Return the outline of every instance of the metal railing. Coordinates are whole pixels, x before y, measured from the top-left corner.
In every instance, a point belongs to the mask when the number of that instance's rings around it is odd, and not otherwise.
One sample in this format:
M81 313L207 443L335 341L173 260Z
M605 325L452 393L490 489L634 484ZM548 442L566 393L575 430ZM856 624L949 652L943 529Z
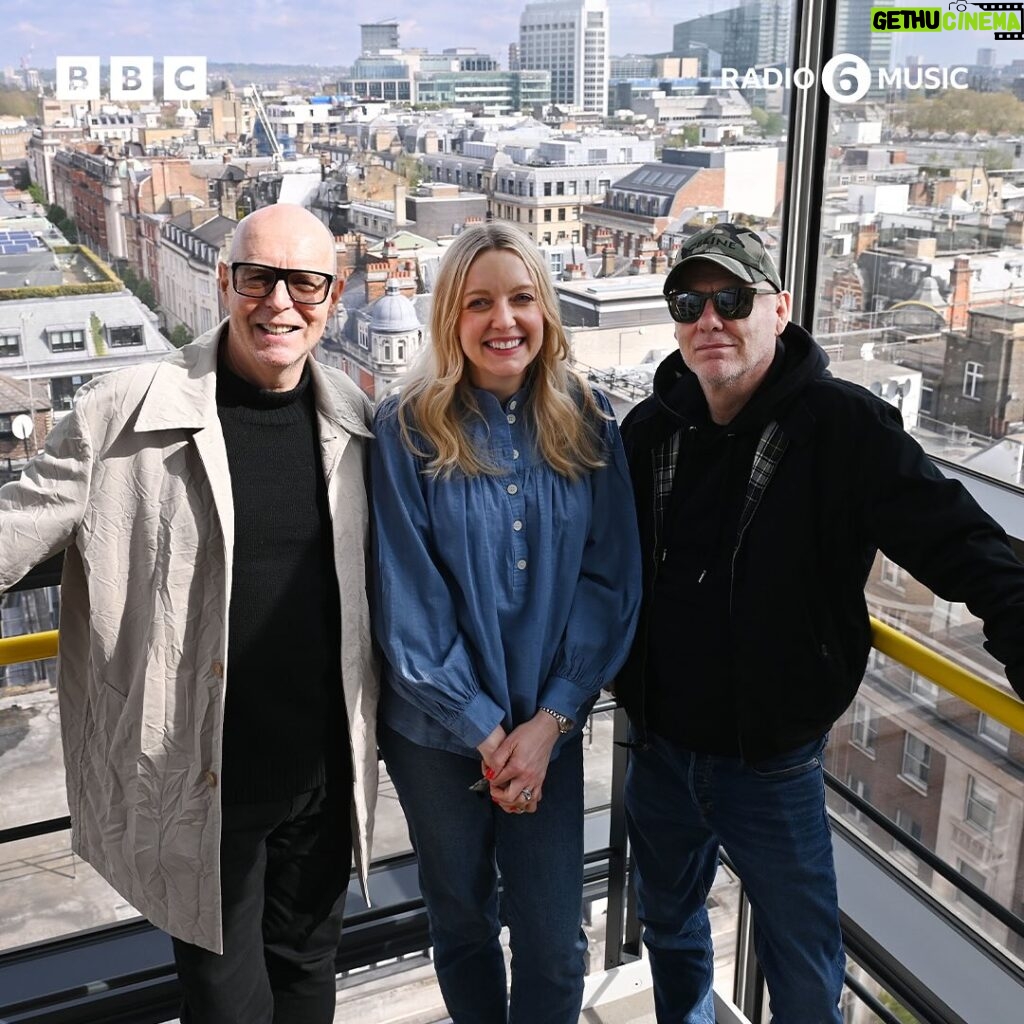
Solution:
M873 645L877 650L910 668L1017 732L1024 735L1024 703L989 683L942 655L873 617L871 621Z
M876 649L929 679L1015 731L1024 734L1024 703L982 679L944 656L873 617L871 621L873 645ZM0 639L0 666L55 657L58 649L58 629L44 632Z
M1014 730L1024 735L1024 703L935 651L871 617L873 647ZM972 901L1018 936L1024 935L1024 921L994 899L826 771L826 784ZM606 941L606 970L640 955L640 928L632 895L613 907L613 895L630 886L624 821L619 835L615 833L616 819L613 815L609 849L623 851L620 859L613 854L609 861L609 904ZM750 1021L761 1021L765 1000L764 978L753 952L752 919L745 899L741 899L733 999ZM927 993L922 999L916 979L901 975L899 968L879 969L885 958L875 948L878 944L860 937L856 943L846 932L847 923L844 917L844 940L851 943L850 955L908 1007L917 1009L921 1020L943 1020L942 1015L932 1015ZM846 985L884 1022L897 1020L879 1004L853 975L847 972ZM613 812L624 770L613 772ZM726 851L721 852L723 863L729 864Z
M615 741L608 846L588 852L587 889L591 899L607 891L606 947L605 970L611 970L641 956L640 928L632 895L623 804L626 752L620 742L625 739L625 716L620 710L615 717ZM933 650L872 617L873 643L876 649L937 684L1012 729L1024 734L1024 703ZM361 955L378 947L393 956L428 942L421 900L413 900L408 906L384 907L356 915L339 958L346 968L360 963ZM851 804L910 849L917 856L1018 935L1022 922L1008 908L1003 908L851 790L830 777L829 785ZM0 666L53 657L58 653L58 630L0 639ZM69 828L69 818L61 817L0 831L0 845ZM755 1019L764 984L756 964L752 962L737 991L741 1008ZM160 981L161 1000L166 1001L168 979L156 968ZM76 941L74 936L52 942L53 948ZM598 704L594 711L610 709L611 701ZM42 1006L40 1020L50 1019ZM124 926L111 926L111 936ZM134 985L139 979L125 979L125 984Z
M4 666L56 657L58 649L58 630L50 630L44 632L0 639L0 666Z

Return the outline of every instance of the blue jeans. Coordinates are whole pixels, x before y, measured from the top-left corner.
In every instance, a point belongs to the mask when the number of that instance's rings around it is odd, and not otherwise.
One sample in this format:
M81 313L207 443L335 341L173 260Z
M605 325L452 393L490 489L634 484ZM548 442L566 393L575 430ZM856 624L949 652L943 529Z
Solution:
M481 778L480 760L418 745L382 725L378 741L405 815L418 861L420 886L428 912L436 975L453 1024L577 1024L582 1000L586 942L582 929L583 829L582 737L569 741L549 767L536 814L506 814L493 804L488 794L470 793L469 786ZM512 956L510 997L499 935L502 923L509 927ZM502 878L500 908L497 872Z
M658 1024L714 1024L712 940L705 902L716 874L719 844L727 851L740 877L753 911L755 952L767 982L774 1024L843 1024L838 1004L843 988L845 967L830 830L827 818L821 762L824 738L753 766L735 758L694 753L652 734L648 748L632 750L627 774L625 803L637 879L639 913L651 962Z

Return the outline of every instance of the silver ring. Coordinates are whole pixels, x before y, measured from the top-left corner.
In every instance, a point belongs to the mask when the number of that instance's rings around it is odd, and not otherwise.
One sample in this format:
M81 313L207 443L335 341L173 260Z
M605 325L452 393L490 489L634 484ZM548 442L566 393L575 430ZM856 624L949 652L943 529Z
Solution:
M532 788L526 786L521 792L521 796L528 804L533 798L533 793Z

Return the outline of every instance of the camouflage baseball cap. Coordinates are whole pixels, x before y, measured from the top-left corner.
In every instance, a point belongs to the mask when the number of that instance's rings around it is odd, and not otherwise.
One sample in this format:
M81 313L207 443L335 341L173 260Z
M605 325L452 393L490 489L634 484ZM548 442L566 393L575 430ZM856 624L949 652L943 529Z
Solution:
M715 263L742 280L751 283L767 281L778 291L783 291L780 276L760 237L754 232L742 226L726 222L716 224L697 233L685 241L681 247L678 260L666 279L663 292L668 295L681 290L686 266L696 259Z

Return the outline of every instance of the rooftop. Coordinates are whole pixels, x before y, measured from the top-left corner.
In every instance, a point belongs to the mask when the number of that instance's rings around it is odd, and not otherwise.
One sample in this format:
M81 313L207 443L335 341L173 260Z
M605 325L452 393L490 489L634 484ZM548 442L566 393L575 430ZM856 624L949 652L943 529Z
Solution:
M10 377L0 374L0 415L15 412L46 411L50 409L51 405L44 393L37 388L33 390L30 386Z

